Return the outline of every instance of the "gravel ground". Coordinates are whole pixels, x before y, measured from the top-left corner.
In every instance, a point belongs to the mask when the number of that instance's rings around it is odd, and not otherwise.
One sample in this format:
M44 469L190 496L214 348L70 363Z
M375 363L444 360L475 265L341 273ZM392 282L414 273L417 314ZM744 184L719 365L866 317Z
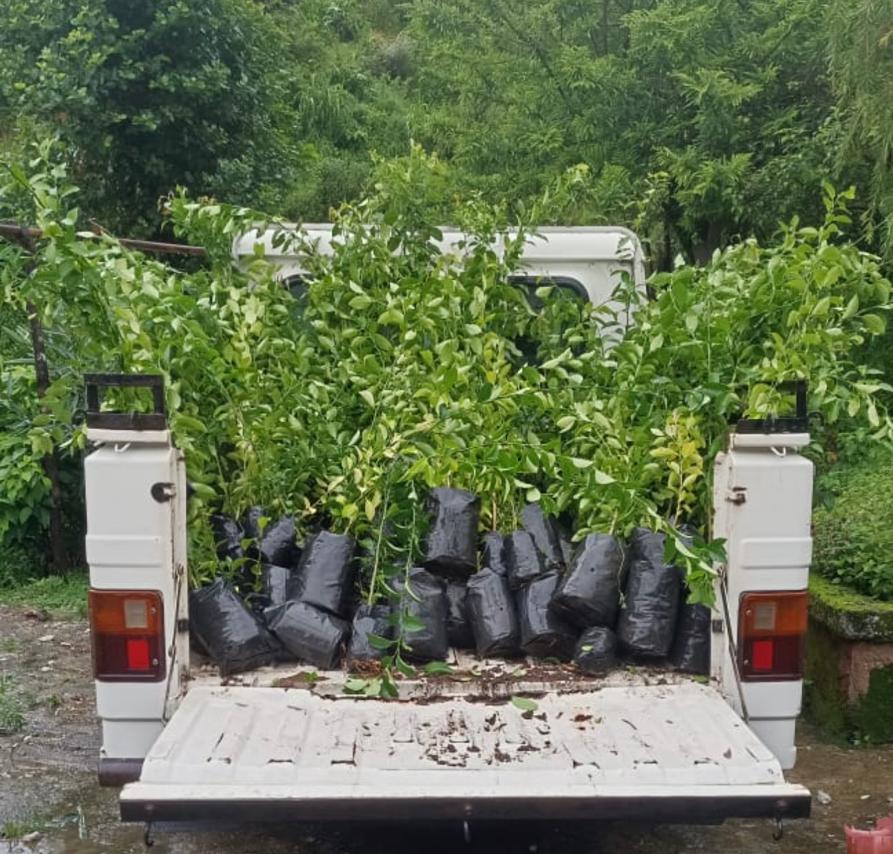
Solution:
M297 826L204 830L200 832L157 832L155 850L160 854L210 854L225 851L322 854L426 853L458 850L496 852L546 850L563 854L610 852L661 854L702 851L729 854L758 854L774 850L790 854L845 851L842 826L846 823L864 826L893 811L893 748L847 749L821 742L815 733L803 726L800 736L800 760L789 777L812 788L814 799L812 819L787 823L784 840L773 843L769 821L732 821L713 827L652 826L623 824L578 825L555 827L473 827L471 844L466 846L459 827L360 826L344 828ZM22 708L25 724L17 733L0 737L0 854L31 852L85 854L140 852L143 848L143 829L117 821L117 791L99 788L94 777L99 735L94 717L88 630L83 620L52 620L46 613L0 606L0 723L4 703Z

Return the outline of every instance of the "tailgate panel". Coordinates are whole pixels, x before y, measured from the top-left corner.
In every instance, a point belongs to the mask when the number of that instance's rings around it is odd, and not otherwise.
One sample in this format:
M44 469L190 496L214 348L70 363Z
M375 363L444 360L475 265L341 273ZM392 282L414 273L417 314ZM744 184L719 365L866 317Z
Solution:
M712 688L692 682L662 686L608 687L596 691L542 696L534 712L523 712L510 703L454 698L413 703L347 698L324 698L302 689L218 687L193 688L146 758L140 781L125 787L121 796L122 819L172 821L211 818L282 819L471 818L618 818L625 815L683 821L714 820L730 816L808 815L809 791L785 782L777 761Z

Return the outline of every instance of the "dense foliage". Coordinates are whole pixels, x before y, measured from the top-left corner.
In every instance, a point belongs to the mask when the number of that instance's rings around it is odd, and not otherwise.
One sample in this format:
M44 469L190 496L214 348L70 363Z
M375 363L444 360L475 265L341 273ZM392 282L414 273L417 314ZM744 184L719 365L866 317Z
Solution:
M611 305L596 308L540 288L540 310L509 279L526 240L536 240L534 226L574 195L580 174L572 172L529 208L511 237L505 231L505 211L477 200L456 203L450 215L469 234L461 258L440 253L424 189L439 181L441 164L420 152L378 165L375 194L337 211L334 255L318 255L299 233L282 231L280 241L296 241L313 271L305 294L294 296L278 282L262 254L240 269L232 265L231 239L259 221L255 212L193 201L181 192L168 200L175 232L209 248L209 266L186 273L124 248L111 237L81 235L65 170L46 148L29 175L15 169L8 199L30 198L33 219L45 232L31 252L12 250L5 268L4 328L22 328L28 303L38 306L57 371L49 393L21 423L7 428L26 473L47 449L82 450L85 436L74 420L83 372L97 370L160 372L167 378L172 428L186 455L193 484L193 571L199 579L216 570L207 523L209 507L236 513L260 503L273 514L295 513L305 528L321 524L355 535L365 548L365 590L372 599L416 558L424 524L421 502L430 487L453 484L480 494L486 528L512 529L526 500L569 519L580 536L593 530L625 533L638 524L669 531L696 598L709 599L716 544L709 543L710 463L735 415L771 413L784 405L776 384L799 377L811 381L811 406L832 427L841 417L860 418L877 439L893 435L881 394L891 389L856 357L866 340L883 333L892 295L875 259L839 239L846 203L828 190L825 221L819 229L791 226L767 248L752 240L723 251L704 268L684 267L652 278L652 301L625 280ZM707 535L690 550L675 537L680 524L693 523ZM0 523L13 530L19 503L0 506ZM13 364L2 370L11 388L25 381Z
M155 0L8 0L0 25L0 147L5 165L0 216L48 229L35 254L0 242L0 538L6 558L0 578L31 564L44 545L49 503L48 459L57 463L72 560L78 550L81 374L98 369L162 370L168 378L177 439L186 447L198 492L197 519L212 503L236 511L253 501L327 520L387 549L381 521L436 482L468 484L490 497L485 521L506 527L528 496L573 516L582 529L628 526L649 519L704 521L710 466L730 416L782 406L773 384L796 376L811 379L811 406L826 416L817 441L833 445L837 426L885 438L889 336L883 334L890 293L881 266L893 253L892 102L893 0L627 0L507 2L503 0ZM487 241L506 221L520 222L522 235L547 222L629 224L641 235L655 270L652 304L630 290L618 295L638 319L624 334L608 316L550 297L539 316L504 281L518 244L496 256ZM249 207L304 221L335 218L350 240L332 260L319 259L316 281L301 301L282 291L263 262L237 272L229 261L230 237L256 218ZM118 234L176 233L213 249L211 263L182 269L126 251L113 240L76 236L98 224ZM472 233L473 261L461 270L427 245L437 222L458 222ZM29 315L44 323L51 382L44 397L36 396ZM395 554L419 537L419 519L394 517ZM45 146L30 166L29 139L60 136L63 147ZM837 235L838 228L885 260L862 254ZM197 201L208 195L246 206L245 211ZM440 157L408 156L412 139ZM837 198L823 180L859 191ZM390 242L407 250L391 258Z
M705 0L546 0L518 5L499 0L373 0L276 0L129 1L113 0L10 0L0 23L0 119L6 128L5 145L15 148L36 126L58 131L69 143L84 212L112 229L150 231L159 227L158 198L179 185L302 220L327 219L329 208L358 197L373 168L370 153L401 155L413 138L452 166L442 197L481 191L490 201L530 202L569 167L584 163L594 178L589 191L553 217L571 223L629 223L646 239L657 268L669 269L676 254L701 262L730 240L754 235L764 241L796 213L806 225L819 225L821 179L860 187L866 233L875 248L889 246L891 119L889 89L893 0L753 0L729 4Z
M824 475L821 485L823 501L816 506L814 514L814 549L813 564L818 572L835 582L854 588L864 594L893 602L893 532L888 522L891 510L893 460L888 450L866 454L863 448L863 459L855 464L837 467Z

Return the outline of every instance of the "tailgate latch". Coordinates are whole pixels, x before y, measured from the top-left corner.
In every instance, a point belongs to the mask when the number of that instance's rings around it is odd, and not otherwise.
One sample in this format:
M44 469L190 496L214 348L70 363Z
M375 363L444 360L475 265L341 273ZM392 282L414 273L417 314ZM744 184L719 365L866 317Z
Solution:
M151 486L150 491L152 498L159 503L165 503L171 500L175 494L175 488L173 483L169 482L156 482Z

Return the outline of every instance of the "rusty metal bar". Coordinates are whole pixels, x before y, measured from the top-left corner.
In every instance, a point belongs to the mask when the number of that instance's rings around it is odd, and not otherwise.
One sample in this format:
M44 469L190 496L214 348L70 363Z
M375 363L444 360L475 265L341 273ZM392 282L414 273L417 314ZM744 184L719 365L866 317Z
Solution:
M152 241L128 238L117 238L118 242L127 248L151 254L169 254L202 257L206 255L205 247L183 244ZM40 229L22 226L14 223L0 223L0 236L12 239L22 243L39 239L43 236Z

